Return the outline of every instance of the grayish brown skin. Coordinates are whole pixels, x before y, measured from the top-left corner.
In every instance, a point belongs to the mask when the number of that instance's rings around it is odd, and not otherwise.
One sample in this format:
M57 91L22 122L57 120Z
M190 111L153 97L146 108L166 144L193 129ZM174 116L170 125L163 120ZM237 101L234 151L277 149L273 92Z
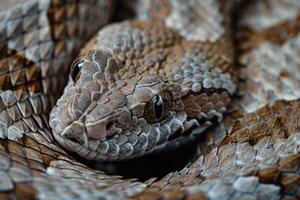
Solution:
M198 157L195 162L179 171L170 173L160 180L151 179L144 182L108 175L98 170L92 169L70 157L53 139L48 123L50 110L56 102L58 91L63 88L73 53L77 53L85 40L94 33L101 23L106 23L111 9L109 1L101 0L52 2L45 0L32 0L2 10L0 14L0 71L0 81L1 85L0 102L0 199L170 199L294 199L299 197L299 168L300 162L299 145L300 101L278 102L273 106L267 106L236 121L228 136L220 144L222 128L206 134L200 146L213 145L212 151ZM261 33L246 32L257 41L264 43L262 50L265 54L266 42L275 46L275 50L282 48L287 55L294 58L285 60L293 64L298 62L297 56L291 53L299 52L298 47L290 37L300 37L297 32L285 36L286 27L277 23L283 22L288 25L292 25L290 33L296 30L293 25L297 21L290 11L297 11L297 1L286 1L274 0L268 4L261 1L255 1L255 6L248 14L253 17L242 17L247 22L250 18L254 25L267 22L271 25L271 32L285 40L280 44L275 44L272 37L256 39L260 37ZM213 65L222 66L222 72L230 72L229 63L213 55L228 55L222 58L230 58L230 48L223 48L223 45L212 43L212 45L204 44L200 45L204 54ZM200 106L194 102L207 102L209 92L207 91L197 98L193 94L181 99L185 107L185 114L196 120ZM123 58L116 53L109 51L108 44L114 43L108 39L104 48L89 53L90 56L100 54L117 61ZM258 65L264 61L260 56L254 56L247 49L244 53L247 61L254 59ZM288 20L279 18L277 13L268 14L274 10L269 9L270 4L289 16ZM171 47L168 56L175 52L175 58L182 61L183 53ZM265 77L265 63L255 68L254 73L262 73L261 77ZM260 78L259 83L268 89L268 78ZM251 87L251 96L263 97L255 88ZM186 83L186 89L179 94L191 94L190 83ZM174 5L173 8L182 9L180 19L186 15L186 8ZM290 72L283 77L275 79L279 84L288 79ZM183 29L192 31L193 23L183 24ZM84 61L93 63L89 57L83 56ZM172 28L172 19L177 16L173 14L168 26ZM237 45L248 45L242 39ZM153 15L160 22L162 15ZM114 31L109 33L114 38L118 32ZM210 100L215 101L218 95L212 95ZM116 86L107 84L108 91ZM272 65L267 65L273 77ZM82 84L91 84L91 80L86 80ZM159 75L164 76L164 72L154 72ZM172 83L168 76L165 83ZM262 45L252 42L253 47ZM176 84L181 84L179 75ZM209 12L204 16L209 16L215 12ZM137 69L133 62L128 64ZM70 82L69 90L75 84ZM99 80L112 80L103 77ZM297 73L297 68L291 68L296 70L291 73ZM81 79L89 77L80 75ZM278 25L280 29L272 29ZM228 129L223 127L225 134ZM175 65L170 65L177 71ZM159 57L165 55L160 52ZM129 69L125 62L125 69ZM124 25L119 29L124 30ZM195 12L202 9L194 9ZM280 45L286 41L286 45ZM194 89L200 88L196 85Z
M205 46L213 45L222 39L229 40L222 32L216 41L203 44L206 40L202 38L190 40L180 35L172 29L168 28L162 23L155 22L151 21L139 21L125 22L108 26L101 30L96 37L96 44L89 48L94 49L73 63L71 71L71 77L62 97L58 101L50 116L50 124L55 138L61 145L87 159L103 161L104 160L123 160L175 147L184 141L197 138L207 127L211 126L215 118L220 122L232 95L236 88L232 74L231 58L226 55L226 48L218 52L212 47L205 51ZM207 53L215 53L214 57L221 62L215 62ZM176 134L180 134L174 139L168 139ZM191 129L191 133L184 135L184 134ZM195 101L193 106L189 100ZM217 27L224 31L224 27Z

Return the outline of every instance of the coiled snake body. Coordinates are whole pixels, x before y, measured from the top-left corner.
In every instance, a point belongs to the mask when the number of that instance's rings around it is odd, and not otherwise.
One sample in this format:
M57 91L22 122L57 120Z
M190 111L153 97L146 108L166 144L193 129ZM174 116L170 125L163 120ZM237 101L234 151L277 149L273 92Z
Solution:
M0 199L122 199L126 198L143 199L291 199L299 197L299 131L298 124L299 102L291 100L298 99L298 90L299 24L300 4L291 0L257 1L248 6L237 24L236 32L232 33L231 13L234 1L200 0L185 1L138 2L140 19L116 23L104 27L81 51L81 55L73 62L68 83L58 101L68 75L68 68L85 41L97 32L98 28L108 22L113 10L113 2L105 0L71 1L30 0L22 4L9 5L16 2L0 3L1 7L10 9L1 11L0 36L0 81L1 90L0 97ZM186 141L199 139L199 148L207 147L192 164L177 172L173 172L159 180L151 179L145 182L108 175L98 170L92 169L73 159L65 150L71 151L88 160L101 161L125 160L178 147ZM239 71L234 66L234 46L237 48L237 60L245 67ZM233 100L232 96L236 93L238 80L242 80L238 93L239 99ZM234 110L223 121L223 114L229 110ZM233 46L231 39L232 35L237 37ZM204 132L206 128L213 125L214 129ZM291 101L275 101L283 98ZM271 104L260 109L266 102ZM235 103L239 111L232 108Z

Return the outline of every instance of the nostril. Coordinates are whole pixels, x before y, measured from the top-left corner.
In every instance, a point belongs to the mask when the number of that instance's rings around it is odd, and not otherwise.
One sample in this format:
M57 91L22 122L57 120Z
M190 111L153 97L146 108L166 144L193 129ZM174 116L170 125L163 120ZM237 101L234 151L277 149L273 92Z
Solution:
M108 122L106 126L106 130L110 130L111 129L113 125L113 121L109 121L111 122Z
M107 137L113 135L114 129L114 123L115 121L113 117L112 116L108 116L106 117L96 121L88 122L85 124L88 137L95 139L102 139Z

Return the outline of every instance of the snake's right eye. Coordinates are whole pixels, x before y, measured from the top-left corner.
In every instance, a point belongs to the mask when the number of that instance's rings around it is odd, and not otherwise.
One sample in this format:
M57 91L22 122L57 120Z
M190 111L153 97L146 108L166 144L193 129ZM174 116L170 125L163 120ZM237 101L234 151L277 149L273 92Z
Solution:
M84 61L80 59L75 61L74 61L72 65L71 64L71 69L70 74L71 72L71 77L74 83L79 79L80 75L80 71L82 67Z
M151 101L147 103L144 109L144 114L143 116L148 122L153 123L158 122L166 117L171 109L171 99L172 101L170 94L167 93L162 95L157 95L153 97Z

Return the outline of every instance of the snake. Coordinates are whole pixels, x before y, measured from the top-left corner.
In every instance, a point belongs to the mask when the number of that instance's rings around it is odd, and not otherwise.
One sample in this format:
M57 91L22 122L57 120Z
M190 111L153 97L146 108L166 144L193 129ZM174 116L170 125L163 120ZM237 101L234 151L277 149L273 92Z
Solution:
M292 0L269 0L249 2L226 0L200 0L128 1L116 2L108 0L32 0L24 1L15 0L0 2L0 199L299 199L300 178L299 173L300 160L299 147L299 86L300 3ZM141 157L171 152L187 144L191 141L196 142L198 150L192 162L178 170L170 172L162 177L150 177L146 181L109 174L86 163L125 162ZM121 19L124 5L136 14L135 19ZM114 18L114 11L121 16Z

